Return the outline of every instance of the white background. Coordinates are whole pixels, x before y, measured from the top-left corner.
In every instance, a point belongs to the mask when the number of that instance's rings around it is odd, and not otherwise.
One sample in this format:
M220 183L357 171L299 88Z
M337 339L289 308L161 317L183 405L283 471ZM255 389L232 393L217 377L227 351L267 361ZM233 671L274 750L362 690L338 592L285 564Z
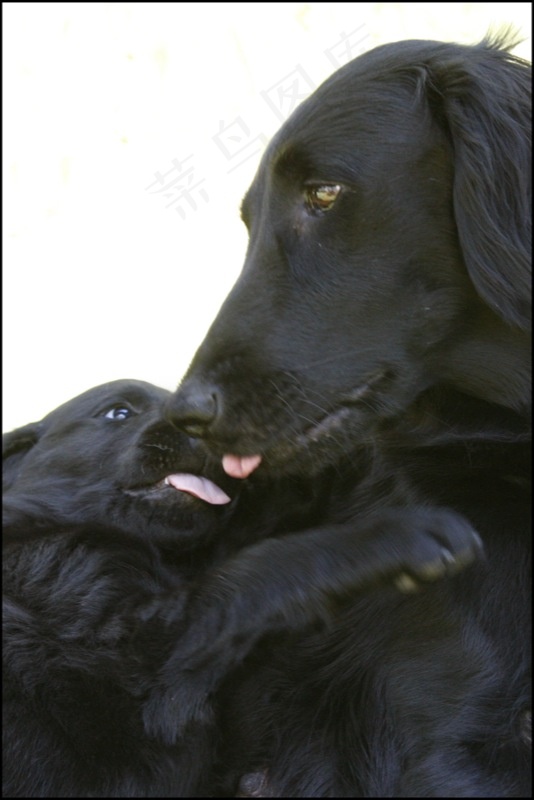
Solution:
M240 269L246 245L245 230L239 219L239 202L253 176L265 144L298 101L359 50L405 38L427 38L474 43L493 25L512 22L527 40L516 52L530 58L530 3L3 3L4 121L3 431L40 418L58 404L95 384L124 377L141 378L174 389Z

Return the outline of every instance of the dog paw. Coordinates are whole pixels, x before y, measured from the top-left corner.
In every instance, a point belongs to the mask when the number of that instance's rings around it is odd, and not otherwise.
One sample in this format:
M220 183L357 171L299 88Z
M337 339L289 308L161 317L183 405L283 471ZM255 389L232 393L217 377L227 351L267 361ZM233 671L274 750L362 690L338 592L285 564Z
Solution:
M400 533L407 547L406 560L401 570L394 578L394 584L402 593L411 593L419 590L421 585L455 575L483 556L483 544L481 538L465 518L454 512L442 509L424 509L407 515L401 522L405 530Z

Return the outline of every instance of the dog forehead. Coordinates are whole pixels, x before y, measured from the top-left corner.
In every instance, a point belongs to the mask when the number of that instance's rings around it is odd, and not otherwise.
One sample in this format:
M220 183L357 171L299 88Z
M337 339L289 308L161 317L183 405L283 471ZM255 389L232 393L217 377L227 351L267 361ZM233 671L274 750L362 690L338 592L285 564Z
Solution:
M90 417L109 408L125 403L134 408L138 412L150 410L163 406L167 398L171 395L170 391L143 381L121 379L93 387L67 401L49 413L43 420L48 431L58 424L63 425Z
M319 133L319 145L324 153L330 134L335 138L349 130L380 134L389 116L394 118L395 128L401 124L401 120L412 121L417 108L425 107L421 87L429 84L440 93L439 85L449 75L457 80L459 75L464 76L482 60L493 58L496 51L490 52L486 42L476 47L430 40L406 40L382 45L360 55L337 70L297 107L272 139L267 151L273 159L281 144L293 137L306 140L310 133Z
M274 136L262 160L255 182L265 183L268 174L312 180L321 179L355 182L369 171L369 165L383 161L399 164L399 153L405 161L417 157L435 138L435 128L425 102L417 92L415 86L402 81L395 84L363 77L359 81L348 75L344 81L324 85L300 105Z

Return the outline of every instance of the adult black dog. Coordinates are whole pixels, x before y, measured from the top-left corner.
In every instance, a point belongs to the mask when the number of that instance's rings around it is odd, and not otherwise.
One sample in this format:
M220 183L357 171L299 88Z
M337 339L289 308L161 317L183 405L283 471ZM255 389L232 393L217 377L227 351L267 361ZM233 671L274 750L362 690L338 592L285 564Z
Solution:
M205 440L229 474L239 478L254 473L312 474L332 463L348 482L358 471L365 449L372 451L371 468L382 492L354 493L348 492L343 508L344 528L357 537L367 524L366 501L372 510L388 499L388 479L402 472L421 503L439 504L464 514L483 537L487 560L415 597L401 598L388 590L355 602L335 630L258 661L261 678L235 689L234 707L253 707L254 716L240 720L248 745L234 750L236 773L267 769L272 796L520 796L530 794L529 766L522 730L530 704L530 496L530 68L508 52L514 43L503 37L471 47L428 41L401 42L377 48L340 69L295 111L271 142L241 209L251 238L243 271L204 341L167 413L174 424ZM390 538L393 549L402 538L402 530Z
M430 578L439 566L443 542L437 535L423 556L417 537L392 553L376 535L364 542L341 536L329 528L274 538L266 537L309 525L329 510L325 489L331 479L263 483L255 476L245 483L228 477L202 444L173 429L161 416L170 393L144 382L122 380L96 387L62 405L40 421L3 436L4 497L3 502L3 794L8 797L110 797L212 796L218 784L212 770L223 731L215 718L217 687L265 633L296 630L327 620L350 592L372 584L379 571L385 581L398 579L409 564L412 577ZM465 538L461 520L452 520L455 531L447 546L460 557ZM173 686L171 699L164 689Z

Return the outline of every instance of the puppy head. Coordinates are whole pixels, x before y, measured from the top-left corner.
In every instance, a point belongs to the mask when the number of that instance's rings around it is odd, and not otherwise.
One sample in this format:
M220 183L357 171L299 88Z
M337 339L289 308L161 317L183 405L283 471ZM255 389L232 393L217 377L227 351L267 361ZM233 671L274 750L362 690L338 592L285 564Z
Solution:
M22 427L3 436L3 497L4 538L22 538L36 530L92 525L111 528L151 539L190 540L194 542L214 529L237 492L237 487L209 457L203 444L177 431L162 420L162 411L170 392L142 381L120 380L93 388L58 407L39 422Z

